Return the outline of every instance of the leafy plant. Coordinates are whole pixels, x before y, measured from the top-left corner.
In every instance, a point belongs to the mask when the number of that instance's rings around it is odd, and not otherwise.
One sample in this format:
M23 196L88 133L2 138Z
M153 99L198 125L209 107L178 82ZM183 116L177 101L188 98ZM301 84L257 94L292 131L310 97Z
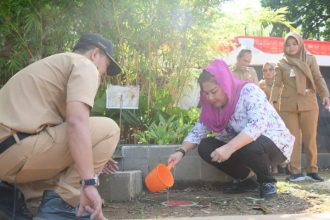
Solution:
M297 1L285 0L278 1L270 0L261 0L262 7L270 7L271 10L278 10L284 8L291 13L284 14L284 19L288 20L293 22L293 26L297 28L301 29L302 36L306 39L319 39L330 40L330 23L329 16L330 12L329 1L327 0L301 0ZM288 28L281 24L276 24L272 29L272 35L281 36L285 35L288 31Z
M179 117L176 115L171 116L167 121L160 113L159 115L159 123L154 122L148 127L146 131L141 131L133 135L138 139L138 143L145 144L177 144L182 142L184 138L191 129L192 127L192 123L186 123L183 117Z
M62 0L53 1L49 0L38 1L24 0L8 0L0 2L0 86L4 84L8 79L23 67L39 59L54 53L70 51L76 41L82 33L91 32L97 32L112 40L115 46L114 57L121 64L124 74L108 79L108 83L119 85L140 85L140 105L138 110L110 110L105 108L105 88L101 89L97 96L92 114L110 117L121 123L124 136L140 131L140 136L150 129L153 131L145 137L145 142L151 143L160 140L167 142L180 142L181 140L168 140L173 132L185 135L187 125L191 126L197 117L198 110L183 111L175 107L183 93L185 86L194 79L194 70L203 68L212 58L222 56L217 45L221 41L230 42L233 36L248 34L267 34L270 25L274 23L282 23L288 26L282 14L286 12L265 10L258 16L251 10L239 16L233 17L226 15L221 10L221 4L227 0L210 0L206 1L196 0L160 0L156 1L144 0L123 0L119 1L111 0L76 0L72 1Z

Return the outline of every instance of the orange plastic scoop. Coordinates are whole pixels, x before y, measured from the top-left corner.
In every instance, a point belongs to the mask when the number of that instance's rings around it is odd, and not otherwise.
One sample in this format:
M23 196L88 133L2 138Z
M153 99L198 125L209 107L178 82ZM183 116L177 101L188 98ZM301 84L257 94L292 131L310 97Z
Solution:
M167 167L163 164L159 164L146 176L145 180L145 184L148 190L152 192L158 192L168 188L172 187L174 183L174 179L171 170L173 167L173 162L170 162Z

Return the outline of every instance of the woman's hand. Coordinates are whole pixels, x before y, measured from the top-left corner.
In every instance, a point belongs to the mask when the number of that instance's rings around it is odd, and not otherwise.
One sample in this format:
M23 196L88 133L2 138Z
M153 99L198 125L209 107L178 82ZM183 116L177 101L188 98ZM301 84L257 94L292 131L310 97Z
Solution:
M324 97L326 98L323 98L322 102L323 101L322 103L327 110L329 110L330 106L330 99L328 97Z
M183 153L181 152L176 152L172 154L171 154L168 159L168 163L173 162L173 166L174 166L178 163L180 162L183 157Z
M223 162L229 159L233 152L228 144L227 144L218 148L212 152L210 156L211 156L212 160L212 161L217 162Z
M212 161L217 162L223 162L229 159L232 154L243 147L244 147L253 141L253 138L247 134L243 131L242 131L232 139L226 144L220 147L213 151L210 155L212 159Z

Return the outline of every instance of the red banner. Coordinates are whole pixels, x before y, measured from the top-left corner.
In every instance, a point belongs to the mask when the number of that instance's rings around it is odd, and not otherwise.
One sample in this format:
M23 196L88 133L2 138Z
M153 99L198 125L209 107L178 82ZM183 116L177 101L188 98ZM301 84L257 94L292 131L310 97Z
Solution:
M266 37L246 36L239 36L234 38L234 43L237 47L242 46L239 42L239 39L246 39L253 40L253 46L258 49L266 53L275 54L283 53L283 46L284 38L276 37ZM311 40L304 40L304 43L306 50L313 54L318 55L330 55L330 42L325 41ZM227 52L233 49L232 47L228 47L227 45L219 45L219 50L223 52Z

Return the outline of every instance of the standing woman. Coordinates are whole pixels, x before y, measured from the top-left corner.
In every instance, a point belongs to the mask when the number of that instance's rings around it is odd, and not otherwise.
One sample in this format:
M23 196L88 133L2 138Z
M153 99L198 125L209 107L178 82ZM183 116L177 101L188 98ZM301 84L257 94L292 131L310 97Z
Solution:
M181 147L174 153L169 156L168 162L179 163L185 154L192 149L198 146L198 152L202 159L224 172L238 181L238 183L227 190L227 193L238 193L251 190L256 190L259 182L260 188L260 196L266 198L274 197L277 195L276 188L276 180L273 176L270 170L270 165L280 163L290 158L294 142L294 138L286 127L283 121L269 102L261 89L253 83L239 80L233 75L226 64L221 60L214 60L205 69L198 79L201 90L200 104L201 102L201 112L199 120L183 142ZM215 136L207 137L210 132L214 132Z
M268 61L266 62L265 62L262 69L263 75L263 79L259 81L259 87L264 91L266 95L268 100L270 100L272 86L273 86L275 72L275 68L276 64L272 62ZM276 105L274 105L275 108L278 112L279 110L279 101Z
M272 62L268 61L266 61L263 65L262 67L263 79L262 78L259 82L259 86L265 93L267 97L267 100L270 100L271 90L272 86L274 81L275 69L276 64ZM278 173L278 171L277 164L273 164L272 167L272 171L274 174ZM275 108L278 112L278 104L273 106L275 107Z
M302 37L295 33L290 33L286 35L284 42L284 53L283 58L279 61L277 65L271 100L275 105L280 99L280 114L292 134L296 137L293 151L291 156L290 167L290 175L286 180L293 181L303 181L305 177L302 172L301 165L301 159L302 141L304 144L307 159L306 178L318 181L323 181L323 178L318 175L317 156L317 145L316 140L319 109L317 101L316 91L320 97L325 108L330 108L329 92L326 83L320 72L315 56L306 52Z
M271 89L274 81L275 69L276 64L272 62L266 61L268 62L265 62L262 68L263 76L263 80L262 78L259 82L259 87L264 91L266 95L268 100L269 100L271 92Z

